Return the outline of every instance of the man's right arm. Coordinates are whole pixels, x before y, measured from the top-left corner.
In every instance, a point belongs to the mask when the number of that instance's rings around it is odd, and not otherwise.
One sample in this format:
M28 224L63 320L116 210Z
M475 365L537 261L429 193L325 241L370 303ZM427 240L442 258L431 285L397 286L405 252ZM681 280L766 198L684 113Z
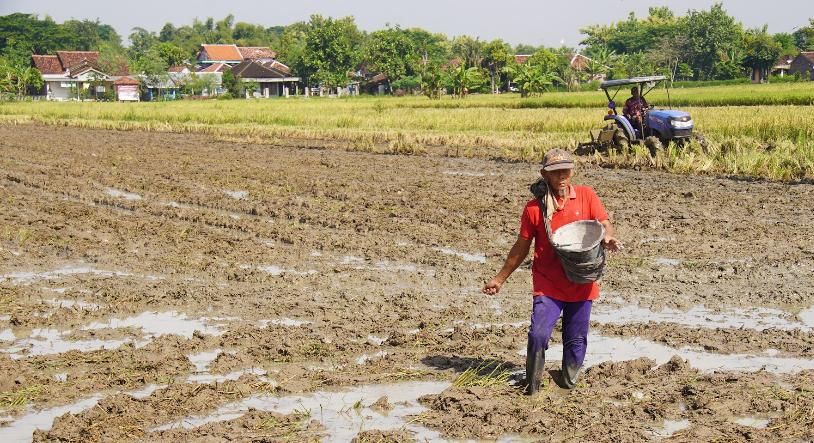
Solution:
M482 292L489 295L493 295L498 293L503 284L508 278L523 262L528 255L532 240L519 236L511 249L500 271L489 281L483 287Z

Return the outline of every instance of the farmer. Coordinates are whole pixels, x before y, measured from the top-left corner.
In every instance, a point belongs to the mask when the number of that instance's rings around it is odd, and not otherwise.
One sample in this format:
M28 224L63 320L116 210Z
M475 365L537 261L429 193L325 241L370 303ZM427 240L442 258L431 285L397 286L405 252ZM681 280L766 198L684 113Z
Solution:
M530 396L539 390L544 364L544 354L554 327L561 313L563 314L563 345L562 380L565 387L573 388L586 353L590 314L592 303L599 295L598 283L575 284L566 277L563 267L549 242L542 217L540 201L536 198L527 203L522 213L519 235L499 272L481 290L488 295L497 294L504 283L526 258L533 239L535 247L532 269L533 291L533 303L530 327L528 333L526 378ZM614 236L614 230L607 213L593 189L587 186L572 186L574 162L570 154L562 149L552 149L545 155L541 172L542 178L532 185L534 196L547 195L547 215L552 232L569 223L580 220L596 220L606 228L603 245L606 250L618 251L622 245ZM544 192L547 185L552 193Z
M623 114L634 126L634 128L640 129L642 125L642 117L645 110L649 108L649 105L644 97L639 95L639 88L634 86L631 90L631 97L627 99L623 108Z

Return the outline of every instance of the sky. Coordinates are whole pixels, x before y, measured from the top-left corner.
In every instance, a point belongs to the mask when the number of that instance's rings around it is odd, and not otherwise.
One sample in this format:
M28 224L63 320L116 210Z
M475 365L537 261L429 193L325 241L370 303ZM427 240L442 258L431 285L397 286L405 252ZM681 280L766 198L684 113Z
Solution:
M582 0L577 2L542 0L477 0L459 1L437 0L412 0L397 2L378 0L299 0L292 2L261 0L238 0L211 2L204 0L143 0L124 2L112 0L97 1L81 0L0 0L0 16L16 12L36 13L41 17L49 15L58 22L73 18L99 20L114 27L125 41L134 26L157 32L168 21L178 26L191 24L193 19L212 17L218 20L231 13L236 20L265 26L286 25L299 21L306 21L311 14L338 17L352 15L361 29L371 31L384 28L388 24L405 28L420 27L432 32L440 32L449 36L468 35L485 40L500 38L514 45L520 43L551 46L578 46L580 39L579 29L592 24L606 24L625 19L630 11L645 17L649 6L670 6L673 11L682 16L689 9L707 9L717 0ZM797 27L807 25L809 17L814 17L814 2L810 0L775 0L770 2L751 0L723 1L724 9L747 27L768 25L770 33L791 32Z

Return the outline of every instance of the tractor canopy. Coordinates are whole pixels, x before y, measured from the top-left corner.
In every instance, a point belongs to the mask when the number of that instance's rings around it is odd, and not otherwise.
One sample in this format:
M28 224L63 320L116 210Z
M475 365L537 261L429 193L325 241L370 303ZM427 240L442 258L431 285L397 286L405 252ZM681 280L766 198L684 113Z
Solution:
M621 87L627 85L636 85L661 82L667 79L665 76L658 75L660 76L647 76L622 79L608 80L601 82L600 87L601 89L606 90L610 88Z

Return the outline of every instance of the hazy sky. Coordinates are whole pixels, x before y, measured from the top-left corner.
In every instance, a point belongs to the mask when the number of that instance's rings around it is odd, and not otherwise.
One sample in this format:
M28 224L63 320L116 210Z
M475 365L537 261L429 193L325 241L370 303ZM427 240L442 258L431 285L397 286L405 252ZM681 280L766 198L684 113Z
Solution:
M595 23L609 23L624 19L631 10L644 17L649 6L669 6L677 13L683 14L689 9L707 9L716 0L606 0L558 1L534 0L462 1L428 0L389 1L379 0L310 0L284 1L239 0L211 2L204 0L142 0L125 2L112 0L97 1L81 0L0 0L0 15L21 12L49 15L59 22L69 19L97 19L113 26L125 40L133 27L139 26L157 32L168 21L178 26L192 23L192 18L204 19L211 16L218 20L230 13L234 14L236 20L267 26L288 24L306 19L314 13L337 17L352 15L361 29L370 31L383 28L387 23L404 27L418 27L452 36L466 34L486 40L501 38L512 44L523 43L538 45L558 46L562 43L575 47L580 41L579 28ZM729 0L723 2L726 10L748 28L768 24L770 32L792 32L796 27L808 24L808 17L814 17L814 1L810 0Z

